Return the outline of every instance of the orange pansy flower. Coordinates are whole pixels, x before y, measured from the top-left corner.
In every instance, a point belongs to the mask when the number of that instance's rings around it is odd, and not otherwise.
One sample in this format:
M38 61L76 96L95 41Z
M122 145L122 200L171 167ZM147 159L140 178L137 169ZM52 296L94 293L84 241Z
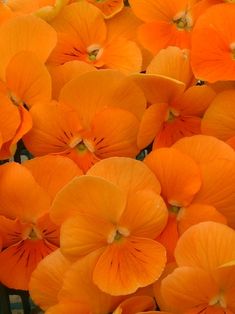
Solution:
M221 4L210 7L198 20L193 32L192 41L192 66L194 74L197 78L203 80L203 81L214 82L222 80L235 80L235 64L234 60L235 48L235 40L234 21L235 17L234 4Z
M24 17L17 17L6 22L0 28L0 49L1 53L0 72L0 93L2 116L4 120L5 115L10 113L11 118L2 123L2 126L10 129L2 131L2 147L0 153L0 158L3 159L9 158L14 152L16 144L21 137L31 128L32 124L31 117L26 109L32 106L38 101L48 101L51 96L51 81L49 73L43 63L47 58L55 44L56 39L54 30L44 22L35 17L30 16ZM38 46L39 39L47 35L47 39L43 48Z
M131 7L136 15L145 23L139 27L139 39L142 45L156 55L162 48L166 48L168 46L176 46L182 48L190 48L191 42L191 33L196 17L193 11L195 2L195 0L167 0L163 1L157 0L130 0Z
M0 232L2 239L2 250L0 254L0 279L6 286L17 289L28 290L28 283L32 272L40 260L59 246L59 228L49 219L49 209L52 201L55 195L61 187L74 177L80 174L80 171L72 161L62 157L55 157L51 156L40 160L34 159L29 166L25 163L29 169L21 165L14 163L9 163L0 167L0 196L5 200L1 202L0 209ZM65 172L66 168L66 172L62 177L60 172ZM47 160L51 167L47 166ZM30 168L35 176L35 179L32 174Z
M142 119L138 136L138 144L140 148L144 148L154 140L153 147L155 148L169 146L184 136L190 136L201 133L201 118L204 112L215 96L215 92L209 86L191 86L194 80L190 66L190 61L188 52L175 47L169 47L158 54L153 60L147 69L147 74L142 74L132 75L133 80L143 89L149 105Z
M43 155L48 153L52 153L65 155L71 158L86 172L95 162L101 159L113 156L120 156L135 157L139 151L136 142L139 125L139 121L145 109L145 99L140 89L126 78L121 73L109 70L91 72L82 75L66 84L63 88L59 99L62 103L41 104L34 107L30 110L33 119L34 125L31 131L24 137L24 141L28 149L35 155ZM90 94L90 86L95 84L96 88ZM106 88L108 83L109 89Z
M191 225L203 221L213 220L223 223L227 221L229 225L234 226L234 187L233 182L235 178L235 169L234 152L225 144L225 151L223 155L219 150L223 149L223 145L219 140L217 144L212 140L203 141L200 148L200 137L197 135L197 140L192 137L187 139L195 149L183 145L179 145L179 150L174 148L164 148L153 151L145 158L145 162L156 175L161 185L162 191L162 195L167 204L172 215L167 227L161 236L164 244L168 244L169 256L173 257L172 254L177 238L178 232L182 233ZM202 155L201 160L198 156L203 149L211 151L215 158L207 157L207 154ZM173 229L175 237L171 241L167 240L167 236L164 236L164 232L172 234ZM179 152L181 146L183 153ZM189 155L186 154L189 150Z
M225 313L230 314L234 313L235 308L234 299L234 293L235 289L234 280L234 253L233 249L235 242L235 231L224 225L212 222L205 222L197 225L193 226L185 232L179 240L175 252L176 260L179 266L175 271L162 280L162 287L161 292L163 297L168 304L173 313L197 314L202 313L216 313L220 314Z
M129 294L137 290L137 288L147 286L156 280L160 275L163 270L165 263L165 250L160 244L153 240L161 231L165 227L167 216L167 212L164 203L159 195L150 190L141 190L128 196L115 185L99 177L87 175L74 180L64 189L58 194L51 209L51 218L56 217L56 221L66 219L62 225L61 242L62 253L70 259L75 260L96 250L99 250L99 257L93 271L93 279L95 283L102 291L115 295L120 295ZM64 205L66 203L66 213ZM125 277L125 281L121 280Z
M142 59L141 52L136 43L128 39L123 32L123 25L119 32L119 24L116 23L116 19L110 21L111 26L106 24L101 12L94 6L82 0L81 2L73 3L65 7L62 11L52 23L52 26L56 29L58 36L58 42L56 47L50 57L50 63L58 65L73 60L78 60L86 62L93 65L98 68L110 68L117 69L125 73L136 72L141 71ZM127 29L132 23L132 19L128 20L124 18L123 22ZM96 32L98 28L100 32Z

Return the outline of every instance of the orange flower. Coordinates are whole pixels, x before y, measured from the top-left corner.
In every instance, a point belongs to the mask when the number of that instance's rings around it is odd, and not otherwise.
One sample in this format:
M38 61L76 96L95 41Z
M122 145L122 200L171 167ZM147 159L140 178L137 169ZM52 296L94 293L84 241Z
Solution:
M234 151L227 145L213 138L209 137L201 142L202 135L181 140L182 144L176 144L176 148L166 148L153 151L146 157L145 162L156 175L161 185L163 198L168 205L169 211L173 213L169 217L168 226L158 240L167 245L170 260L173 259L173 250L178 238L179 234L183 233L190 225L209 220L216 221L223 223L227 221L229 225L234 226L234 186L232 182L235 178L235 168ZM167 234L174 234L174 239L171 235L171 240L167 240ZM200 156L200 152L206 152ZM223 147L225 148L222 154Z
M56 222L66 219L61 228L61 249L63 254L70 259L75 260L99 249L99 256L93 271L93 278L94 282L102 291L114 295L120 295L129 294L137 290L137 288L146 286L157 280L164 268L165 262L165 250L160 244L153 240L161 231L165 225L167 217L167 212L164 203L159 195L150 190L141 190L128 196L116 186L101 178L87 175L73 180L69 185L58 194L51 209L51 217ZM122 278L126 278L124 282Z
M178 140L183 137L201 133L201 118L204 112L215 96L215 92L209 86L191 86L193 78L190 66L188 52L175 47L171 47L161 51L153 60L147 69L147 74L142 74L132 75L133 80L141 87L144 92L148 102L150 104L145 113L141 122L138 138L138 146L143 149L154 140L153 146L154 148L170 146Z
M234 295L235 288L234 279L234 252L233 248L235 244L235 231L226 226L212 222L205 222L192 227L183 234L179 241L175 252L176 260L179 266L174 272L163 279L161 292L163 297L169 306L173 313L197 314L202 313L220 314L224 313L231 314L235 312Z
M87 313L94 314L112 313L117 314L121 313L126 314L135 314L144 311L153 310L155 307L155 303L152 297L141 295L129 297L123 296L114 297L99 290L93 283L92 278L93 269L98 257L97 253L91 254L68 267L68 262L63 259L59 252L55 252L44 259L38 266L32 275L31 284L33 287L30 292L37 303L38 299L37 296L39 295L42 302L47 301L48 295L46 294L50 291L51 297L49 304L53 299L55 303L54 306L43 306L44 309L47 309L46 313L55 313L59 314L66 313L79 313L83 314ZM45 287L46 291L42 290L38 294L38 289L43 287L46 284L42 282L46 275L49 275L50 282L46 281L55 285L49 288ZM58 268L58 272L51 268L51 262L55 260L55 264ZM66 270L62 284L60 276L62 270ZM61 290L57 291L58 283L61 283ZM57 296L57 300L55 300L55 293ZM54 293L52 296L53 290L54 287Z
M235 80L235 62L234 64L235 44L234 40L235 34L233 25L235 17L234 6L233 4L220 4L211 7L199 18L193 32L192 41L192 66L195 76L203 81L214 82L221 80Z
M158 53L162 48L166 48L168 46L177 46L181 48L190 48L191 42L191 33L196 17L193 11L195 2L195 0L167 0L163 1L157 0L154 1L150 0L130 0L131 7L136 15L145 22L144 24L139 27L139 39L142 45L154 54Z
M137 45L126 36L127 31L123 32L123 29L128 27L133 24L131 19L124 18L121 29L115 18L106 24L101 12L94 6L82 0L81 2L73 3L65 7L62 11L52 23L58 34L58 42L50 58L50 63L59 65L72 60L77 60L84 61L98 68L109 68L118 69L124 73L137 72L141 70L142 58L140 50Z
M86 73L67 83L63 89L59 98L62 104L54 102L50 104L43 104L33 107L30 111L33 118L34 125L31 131L24 137L24 141L28 149L35 155L43 155L49 153L53 153L65 155L72 158L85 172L98 160L112 156L122 156L135 157L138 152L136 141L139 124L139 121L145 109L145 99L141 91L121 73L109 70L103 70ZM91 94L90 88L93 84L96 87Z
M9 163L0 167L0 197L5 200L1 202L0 209L0 232L2 239L2 250L0 254L0 279L6 286L17 289L28 290L28 283L32 272L40 260L59 246L59 228L49 219L49 209L52 201L55 195L61 187L75 176L79 175L80 171L73 162L68 159L61 157L45 157L42 159L35 159L25 164L27 168L21 165L14 163Z
M53 29L44 22L37 18L30 16L25 17L18 17L10 20L0 27L0 49L2 57L0 64L0 94L2 117L4 119L5 115L11 113L12 118L2 122L2 127L9 127L9 131L2 130L2 147L0 153L0 158L3 159L9 158L14 153L16 144L22 137L32 126L32 121L27 109L39 101L46 101L50 100L51 94L51 81L50 76L44 64L43 64L54 46L56 38ZM43 48L39 47L38 42L42 36L48 36Z

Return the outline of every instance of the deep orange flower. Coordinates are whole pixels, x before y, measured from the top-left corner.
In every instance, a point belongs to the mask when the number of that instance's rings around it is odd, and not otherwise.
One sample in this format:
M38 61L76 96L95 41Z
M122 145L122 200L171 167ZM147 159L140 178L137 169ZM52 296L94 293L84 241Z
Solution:
M2 127L6 130L1 130L2 142L2 147L0 153L0 158L3 159L9 158L14 153L17 142L21 139L24 134L27 133L32 126L32 121L27 109L39 101L49 101L51 97L51 81L50 76L44 64L48 56L55 44L56 39L56 35L53 29L43 21L33 16L25 16L12 19L5 23L0 28L0 49L2 57L0 64L0 97L1 103L2 119L4 119L7 113L11 118L2 122ZM46 36L45 46L42 47L37 44L43 36Z
M145 109L145 99L140 89L119 72L108 70L103 70L86 73L67 83L62 90L59 99L61 103L41 104L33 107L30 111L33 118L34 125L31 131L24 137L24 141L28 149L36 156L51 153L66 155L71 158L86 172L95 162L101 159L113 156L120 156L135 157L139 151L136 143L139 125L139 121ZM96 87L91 94L90 88L93 84Z
M129 294L137 290L137 288L146 286L157 280L163 270L165 262L165 251L163 247L153 240L161 231L165 225L167 216L167 212L164 203L159 195L150 190L141 190L131 194L127 197L126 193L115 185L101 178L87 175L74 180L64 189L58 194L51 210L51 217L56 222L60 222L66 219L62 225L61 242L62 253L67 257L74 260L87 255L92 252L99 250L99 257L93 270L93 281L102 291L115 295L120 295ZM126 278L124 282L122 278Z
M201 117L215 96L215 92L209 87L205 85L201 86L191 85L194 80L190 66L190 61L188 52L175 47L171 47L161 51L153 60L147 69L147 74L142 74L132 75L133 80L141 87L144 92L149 105L142 119L138 136L138 144L140 148L144 148L154 140L153 146L154 148L170 146L178 140L183 137L201 133Z
M162 191L161 193L169 209L172 213L167 227L159 239L162 243L167 244L170 260L173 259L173 250L178 238L179 234L183 233L189 226L200 222L209 220L216 221L223 223L227 221L230 226L234 226L234 188L233 182L235 174L235 167L234 152L228 145L213 138L209 137L203 141L199 141L202 136L197 136L195 140L193 136L187 139L182 139L182 145L176 145L177 150L174 148L164 148L153 151L146 157L145 162L156 175L161 185ZM172 240L167 240L167 234L175 234L169 238ZM224 153L221 152L224 146ZM204 151L207 153L199 154ZM179 151L182 146L182 152Z
M235 80L235 70L234 56L235 46L234 37L235 39L234 22L235 17L234 4L226 4L221 4L210 7L198 20L193 32L192 41L192 66L194 74L197 78L203 80L203 81L214 82L221 80Z
M91 254L75 263L69 267L67 262L62 257L59 252L55 252L44 259L38 266L32 275L31 284L31 294L36 302L38 301L37 295L39 295L44 309L47 309L46 313L55 313L60 314L65 313L78 314L101 314L105 313L124 314L136 314L143 311L154 310L155 304L153 297L142 295L128 297L124 296L111 296L99 290L94 284L92 278L93 269L97 260L97 254ZM52 285L49 289L45 286L46 290L41 290L38 294L38 290L44 286L43 279L45 275L49 275L49 283ZM44 305L45 300L47 303L48 293L49 291L51 295L49 302L50 304L52 299L55 304L49 307ZM55 262L56 269L58 267L58 272L51 267L51 262ZM65 276L63 273L63 283L60 276L62 270L66 271ZM61 289L57 292L58 283L61 284ZM57 300L55 299L55 295L57 295ZM46 297L45 299L41 297Z
M108 68L117 69L125 73L138 72L141 70L142 60L141 52L135 42L128 38L123 30L133 24L131 20L124 17L121 28L114 17L107 25L101 12L94 6L85 1L81 1L67 5L52 23L52 26L56 29L58 36L58 43L50 58L50 63L59 65L72 60L78 60L86 62L93 65L98 68Z
M161 292L164 299L173 313L197 314L202 313L220 314L224 313L231 314L235 312L234 295L235 288L234 279L234 252L233 248L235 244L235 231L226 226L212 222L205 222L192 227L183 234L179 241L175 252L176 258L179 268L162 280L162 287Z
M2 250L0 254L0 279L6 286L17 289L28 290L28 283L32 272L40 260L59 246L59 228L49 219L49 209L52 201L55 195L61 187L73 178L81 173L74 163L70 160L62 157L55 157L51 156L33 160L25 163L26 167L15 163L9 163L0 167L0 197L5 200L1 202L0 209L0 234L2 238Z
M145 23L139 27L139 39L142 45L156 55L162 48L166 48L168 46L176 46L182 48L190 48L191 42L191 33L196 17L193 11L196 0L167 0L163 1L159 0L130 0L131 7L136 15Z

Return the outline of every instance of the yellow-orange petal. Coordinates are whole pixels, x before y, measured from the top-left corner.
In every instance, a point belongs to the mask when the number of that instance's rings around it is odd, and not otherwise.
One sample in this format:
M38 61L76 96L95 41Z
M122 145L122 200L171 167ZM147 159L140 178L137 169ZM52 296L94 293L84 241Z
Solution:
M201 117L210 105L214 98L215 98L216 94L212 88L208 86L204 85L202 86L194 86L190 87L181 95L175 99L173 104L172 105L176 110L180 111L182 115L187 116L197 116Z
M91 130L94 135L94 139L95 153L97 157L101 159L116 156L132 157L133 158L138 154L139 150L137 146L137 135L138 131L139 123L138 119L131 113L126 110L121 109L117 108L108 108L98 113L96 116L95 116L91 126ZM112 120L112 123L109 122Z
M50 210L50 214L52 219L55 223L60 224L67 218L71 216L74 216L79 213L85 213L91 215L97 215L106 220L111 222L113 221L117 221L123 212L126 202L125 195L117 186L101 178L89 176L82 176L74 179L69 183L58 193ZM102 198L99 196L102 195Z
M112 70L101 70L84 74L66 84L62 90L59 99L63 103L67 104L76 110L82 119L84 126L90 127L90 125L96 113L108 107L117 107L131 112L140 119L146 107L146 101L142 91L131 82L120 72ZM92 88L92 94L91 91L91 86Z
M142 149L148 146L161 131L163 127L165 120L168 115L169 109L169 105L166 103L157 103L159 104L154 104L148 107L145 112L141 121L137 139L137 143L139 148Z
M234 245L235 241L235 234L234 230L223 224L218 223L214 222L202 222L191 227L185 231L178 241L175 253L176 260L179 266L183 266L196 267L210 272L214 270L218 267L234 259L235 255L234 251L231 249ZM192 247L194 248L192 251Z
M192 204L185 208L181 208L177 216L178 226L179 233L181 234L185 231L191 226L204 221L212 221L217 222L223 224L227 224L227 220L225 216L224 216L219 212L217 211L215 207L207 205L195 203Z
M185 88L185 84L181 82L171 78L160 75L140 74L136 74L131 76L134 81L143 91L148 102L152 104L161 103L169 103L173 100L183 92Z
M96 68L90 64L88 64L84 62L76 60L68 62L64 63L66 64L55 66L51 65L50 67L48 64L48 69L52 78L52 91L53 99L58 99L61 90L64 85L71 80L84 73L96 70Z
M170 204L174 206L187 206L191 202L193 198L200 188L201 184L201 179L200 170L197 164L191 158L177 150L172 148L163 148L151 152L145 159L146 164L155 174L160 182L162 189L162 195L165 200Z
M35 222L38 217L39 217L48 211L51 204L50 198L48 194L37 183L34 179L31 173L25 168L19 164L15 163L8 163L0 167L0 196L2 200L0 207L0 213L5 216L12 219L18 218L25 222Z
M125 74L137 73L141 71L142 63L142 56L141 51L137 44L133 41L128 40L124 38L116 38L106 43L103 53L102 58L103 63L104 61L104 68L116 69L120 71Z
M131 195L130 196L127 201L127 205L120 219L119 224L122 228L125 228L130 231L131 234L136 237L150 238L154 239L160 234L166 225L168 216L167 208L164 202L160 196L155 194L153 191L143 190L145 191L139 191Z
M146 286L152 283L158 279L163 271L166 262L165 249L164 247L154 240L145 238L130 237L125 240L120 240L120 243L115 243L107 247L98 260L93 273L93 279L95 284L103 291L112 295L122 295L129 294L136 291L138 288Z
M194 28L192 38L192 66L194 74L198 79L212 83L224 80L234 80L234 68L235 66L233 61L234 45L234 30L232 26L234 19L234 8L233 4L224 3L212 6L200 16Z
M116 185L125 193L129 195L144 189L151 190L158 194L159 194L161 189L160 184L153 173L149 169L145 164L139 161L125 157L113 157L100 161L90 168L87 173L88 175L97 176L101 177L111 182Z
M75 177L82 175L82 171L78 168L74 162L69 159L65 157L59 156L52 156L48 156L40 157L29 160L23 163L23 166L27 168L32 174L34 178L39 185L46 190L51 197L53 199L57 193L61 188Z
M69 300L66 302L61 302L56 305L51 307L46 310L45 314L67 314L69 310L69 314L90 314L90 309L88 305L86 304L82 304L75 301L69 301Z
M29 284L29 291L31 297L38 306L42 309L46 309L58 303L58 296L57 298L58 293L62 287L64 275L70 266L70 262L62 255L59 249L58 249L44 258L37 266L33 272Z
M235 157L234 150L222 141L216 138L211 136L201 135L196 135L189 137L185 137L176 142L173 147L185 154L186 154L192 158L198 163L210 162L216 159L223 159L234 160Z
M15 100L19 99L19 103L17 105L23 103L29 108L33 105L38 102L46 102L50 101L51 97L51 78L49 73L45 65L40 61L36 55L31 52L24 51L17 54L11 59L7 66L6 71L6 84L10 91L10 93Z
M94 283L92 278L93 276L93 271L99 257L102 252L102 249L94 252L90 254L85 257L80 259L72 265L64 277L64 281L63 286L58 296L60 302L64 302L67 300L76 300L77 303L86 305L90 309L89 313L112 313L116 306L125 298L121 296L116 297L112 296L101 291Z
M235 162L230 160L222 159L216 159L208 163L204 163L200 165L200 169L202 181L202 185L200 190L195 196L193 202L206 204L214 206L219 212L227 218L228 224L233 227L235 226L234 204L235 198L235 187L233 183L235 179Z
M174 46L170 46L166 48L161 50L160 50L158 54L153 58L151 62L148 66L146 72L148 74L153 74L165 76L169 77L182 82L187 86L191 84L193 80L193 74L191 68L190 61L190 57L189 50L183 49Z
M235 91L233 90L229 90L220 93L217 95L205 113L202 122L202 133L205 134L214 136L222 140L226 141L231 137L235 135L235 129L234 125L235 117L235 107L234 109Z
M161 289L162 295L166 303L169 304L169 308L175 313L188 313L187 311L194 307L204 304L204 308L206 309L211 299L219 293L218 288L208 273L202 270L197 268L187 267L179 267L171 274L162 280L162 285ZM191 313L200 313L200 310Z
M45 62L54 47L56 43L56 33L51 26L42 20L30 15L25 16L20 16L10 20L3 24L0 28L0 47L1 53L0 72L0 76L3 80L5 77L5 70L10 60L13 56L19 52L24 51L30 51L36 54L37 57L43 62ZM43 46L41 43L43 37Z

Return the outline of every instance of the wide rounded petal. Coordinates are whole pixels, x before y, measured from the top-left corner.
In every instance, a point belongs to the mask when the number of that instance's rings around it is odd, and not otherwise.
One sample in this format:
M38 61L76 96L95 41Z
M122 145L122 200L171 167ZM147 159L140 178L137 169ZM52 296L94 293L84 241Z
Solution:
M63 302L59 303L56 305L51 307L46 310L45 314L68 314L68 310L69 312L69 314L90 314L90 309L88 305L86 304L82 304L75 301L70 301L68 300L67 302Z
M235 135L235 109L234 105L235 95L235 90L229 90L218 94L205 113L202 122L202 133L205 134L214 136L222 140L226 141L231 137Z
M125 74L137 73L141 71L142 63L142 56L141 51L137 44L133 41L130 41L123 38L115 38L107 43L104 48L102 56L102 60L105 64L104 68L116 69L120 71Z
M34 178L41 187L48 192L52 199L54 198L57 193L61 188L75 177L82 175L82 171L78 168L74 162L67 158L62 156L52 156L48 156L40 157L29 160L23 163L23 166L27 168L32 174Z
M101 178L89 176L82 176L74 179L59 192L56 197L50 210L50 214L52 219L55 223L60 224L68 217L81 213L85 213L88 215L96 215L107 221L116 222L120 217L124 209L126 203L125 194L121 192L121 190L113 184Z
M195 203L193 203L193 204L185 208L181 208L179 212L177 217L178 223L178 229L180 234L181 234L185 231L191 226L205 221L212 221L217 222L223 224L227 224L227 219L219 212L215 209L215 207L207 205Z
M230 160L221 159L217 159L210 162L206 163L200 165L202 180L202 184L201 188L198 193L194 198L193 202L202 203L214 206L220 213L226 217L230 226L235 227L235 215L234 211L235 193L235 188L234 184L235 180L235 162Z
M124 5L123 1L121 0L107 0L100 2L96 3L98 2L95 0L89 0L89 2L98 7L102 12L106 18L110 18L112 17L123 9Z
M116 156L132 157L133 158L138 154L139 150L137 146L137 135L138 131L139 123L138 119L131 113L125 110L117 108L108 108L100 112L95 116L92 122L91 130L94 135L94 139L95 151L96 156L101 159Z
M202 116L213 100L216 95L216 94L212 88L208 86L204 85L202 86L194 86L190 87L181 95L174 101L174 105L173 106L175 109L180 111L182 115L187 116Z
M191 85L193 78L193 74L191 69L190 60L190 56L189 51L185 49L181 49L177 47L170 46L166 48L161 50L160 50L158 54L153 58L146 71L147 74L153 74L165 76L169 77L182 82L187 86Z
M162 295L165 301L170 305L170 309L172 309L173 313L188 313L187 310L200 305L205 305L205 309L209 304L210 300L220 291L208 273L200 269L188 267L180 267L171 274L162 280L162 285L161 289ZM200 310L191 313L200 313Z
M161 103L169 103L173 100L183 92L185 88L185 84L181 82L171 78L159 75L147 74L136 74L131 76L131 77L134 81L143 91L148 102L152 104Z
M35 222L37 218L41 216L48 211L51 204L50 198L48 194L39 185L34 179L30 171L25 168L19 164L15 163L8 163L1 166L0 171L0 197L2 200L0 206L0 213L5 216L12 219L18 218L23 220L25 222Z
M197 163L201 163L210 162L216 159L222 159L235 160L235 153L233 149L228 145L214 137L210 136L202 135L195 135L190 137L185 137L176 142L173 147L194 159Z
M167 208L164 202L160 196L151 191L146 190L142 191L139 191L129 196L127 203L127 206L122 215L119 222L119 225L129 230L132 235L137 237L150 238L154 239L160 234L166 225L168 216Z
M107 247L98 260L94 270L93 277L94 283L103 291L112 295L122 295L129 294L136 291L139 287L144 287L152 283L158 279L163 271L166 261L165 248L154 240L143 238L130 237L119 244L113 244Z
M58 303L58 292L61 290L65 273L70 267L70 263L61 253L59 249L58 249L44 258L38 265L32 274L29 285L29 291L31 297L38 306L44 310Z
M174 206L187 206L191 202L193 198L200 188L201 184L201 179L200 170L197 164L191 158L177 150L172 148L163 148L151 152L145 159L146 164L155 174L160 182L162 189L162 194L164 199L170 204Z
M86 305L90 309L89 313L99 314L102 313L112 313L116 307L123 299L123 297L115 297L105 293L100 290L94 283L92 278L93 276L93 271L99 257L102 252L101 250L97 250L83 258L74 263L64 277L64 281L63 286L60 292L58 297L61 303L66 302L66 300L72 300L77 301L78 304L82 304Z
M214 270L218 267L222 265L235 259L235 253L233 249L235 242L235 231L227 226L219 223L213 222L202 222L191 227L186 231L183 234L178 241L175 253L176 260L179 266L183 266L196 267L210 272Z
M233 25L235 16L233 4L224 3L219 5L211 6L198 20L193 30L192 43L192 67L195 76L199 79L213 83L213 82L225 80L234 80L235 76L234 74L235 66L233 58L234 32Z
M61 90L64 85L71 80L84 73L97 70L96 69L96 68L90 64L88 64L84 62L76 60L72 60L74 61L66 62L65 64L56 66L48 66L48 69L52 78L52 91L53 99L58 99Z
M131 112L137 116L140 119L146 107L146 100L141 90L131 82L124 75L117 71L109 70L100 70L85 74L71 81L64 86L59 97L60 101L74 108L82 119L85 126L89 127L96 113L108 107L117 107Z
M24 51L30 51L34 53L42 62L45 62L54 47L56 43L56 33L51 26L42 20L36 17L31 15L21 16L11 19L2 25L0 29L0 47L1 53L0 72L0 76L3 80L5 77L5 70L7 65L13 56L19 52ZM43 38L43 45L41 44Z
M75 111L54 101L50 103L41 103L36 105L31 108L30 113L32 117L33 123L33 127L24 137L24 142L26 147L33 155L38 156L44 155L52 153L64 153L66 150L71 149L70 144L72 140L79 135L82 129L81 122L78 117Z
M93 166L87 173L88 175L97 176L101 177L111 182L116 185L125 193L129 195L134 193L145 189L154 191L155 193L159 194L161 189L160 184L153 173L149 169L145 164L137 160L124 157L112 157L107 159L100 161Z

